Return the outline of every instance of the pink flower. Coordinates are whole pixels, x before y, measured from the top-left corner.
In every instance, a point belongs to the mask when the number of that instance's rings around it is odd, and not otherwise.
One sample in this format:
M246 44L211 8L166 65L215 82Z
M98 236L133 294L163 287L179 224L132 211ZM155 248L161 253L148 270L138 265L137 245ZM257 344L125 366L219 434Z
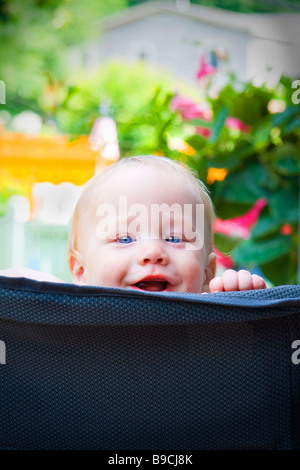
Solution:
M200 59L200 67L197 73L196 78L199 79L203 78L205 76L216 72L217 68L213 66L210 65L206 62L205 55L202 55Z
M267 200L264 198L259 198L254 204L252 208L247 212L241 216L233 217L235 218L229 219L229 220L233 221L241 226L243 226L247 228L252 228L258 220L260 213L262 210L267 204Z
M226 255L219 251L214 247L214 251L217 257L217 264L222 266L227 269L232 269L234 266L234 262L232 258L228 255Z
M215 232L222 233L230 237L239 237L245 239L250 238L251 230L257 221L259 217L261 210L266 206L267 202L265 198L258 199L250 210L241 216L234 217L234 218L223 220L216 218L214 224L214 228Z
M232 219L222 220L218 218L216 218L214 222L214 230L215 232L224 234L229 237L237 237L245 239L247 239L250 237L250 233L249 229L239 225L232 221Z
M199 118L206 120L210 120L212 116L212 113L210 109L206 109L199 106L195 103L188 97L177 94L172 100L170 105L171 109L175 111L179 111L181 115L184 120L190 120L194 119Z
M237 129L241 131L242 132L250 132L251 128L250 126L242 122L240 119L232 117L228 117L225 121L225 125L230 129Z
M203 136L203 137L208 138L210 137L211 133L211 129L203 127L197 126L196 129L196 133Z

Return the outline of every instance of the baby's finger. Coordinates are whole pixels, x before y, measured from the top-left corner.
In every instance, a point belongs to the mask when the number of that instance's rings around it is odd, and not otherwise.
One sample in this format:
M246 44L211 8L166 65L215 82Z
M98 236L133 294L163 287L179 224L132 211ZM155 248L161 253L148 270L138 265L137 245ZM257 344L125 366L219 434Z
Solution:
M235 271L231 269L227 270L222 274L223 288L224 291L238 291L239 289L238 279L238 275L236 271Z
M266 284L264 280L261 276L254 274L253 273L252 278L253 289L264 289L266 288Z
M247 290L252 290L253 286L252 285L252 276L250 272L245 270L239 270L237 274L238 274L238 289L236 289L242 291Z
M209 291L210 293L217 292L223 292L223 282L221 277L219 276L217 276L210 281L209 286Z

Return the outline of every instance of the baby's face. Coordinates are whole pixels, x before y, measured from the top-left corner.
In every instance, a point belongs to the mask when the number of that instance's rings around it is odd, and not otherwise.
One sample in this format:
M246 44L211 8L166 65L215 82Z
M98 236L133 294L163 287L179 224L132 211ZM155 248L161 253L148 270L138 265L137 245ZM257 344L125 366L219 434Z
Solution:
M196 199L179 176L166 174L157 169L134 166L134 167L117 172L107 180L101 190L101 204L95 206L94 215L90 217L80 236L79 250L81 257L80 262L75 263L73 271L73 281L80 284L152 291L202 292L205 284L212 278L211 265L214 261L214 255L205 254L202 244L204 228L203 205L196 211ZM161 214L156 210L160 207Z

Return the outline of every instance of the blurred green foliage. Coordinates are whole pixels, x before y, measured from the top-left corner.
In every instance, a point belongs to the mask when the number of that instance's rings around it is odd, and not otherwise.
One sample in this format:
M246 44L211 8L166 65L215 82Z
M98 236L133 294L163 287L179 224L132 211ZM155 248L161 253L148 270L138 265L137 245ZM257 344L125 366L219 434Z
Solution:
M39 113L43 111L37 104L37 99L44 91L45 87L64 80L67 75L67 61L68 47L81 44L86 41L93 40L101 36L101 19L105 16L120 11L128 6L128 0L90 0L86 2L79 0L23 0L0 0L0 62L1 66L0 77L6 84L7 101L9 106L8 110L12 114L16 114L26 107Z
M271 13L276 12L282 12L295 11L300 10L300 0L291 0L287 1L283 0L189 0L193 4L197 4L202 6L211 7L215 7L238 12L246 13L259 12L257 13L267 12ZM133 6L142 4L152 0L128 0L129 6Z
M53 113L56 124L62 132L69 134L74 138L81 134L88 134L95 120L103 108L114 118L117 124L120 150L122 156L152 153L172 154L168 144L168 135L171 131L180 133L182 129L182 123L180 117L170 109L170 102L174 95L174 79L150 67L142 62L132 65L121 62L112 62L102 67L92 76L77 76L76 82L57 91L57 95L61 96ZM183 89L188 90L186 85L180 83L176 84ZM43 106L43 97L41 97L39 105Z
M300 4L299 0L291 0L287 1L281 0L191 0L191 3L193 3L205 6L222 8L238 12L247 13L257 12L259 13L266 12L268 13L279 12L300 11Z

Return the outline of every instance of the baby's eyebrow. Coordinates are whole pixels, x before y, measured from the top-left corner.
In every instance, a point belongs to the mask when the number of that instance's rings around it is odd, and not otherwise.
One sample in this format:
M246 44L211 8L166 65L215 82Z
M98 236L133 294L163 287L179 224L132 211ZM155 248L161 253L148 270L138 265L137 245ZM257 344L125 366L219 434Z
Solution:
M116 221L118 224L122 224L128 222L132 222L130 221L134 220L140 216L136 215L124 216L123 215L120 217L116 216Z
M169 213L167 213L159 212L158 217L159 215L159 219L165 220L167 219L175 223L181 222L188 219L188 217L183 214L179 215L174 214L173 212ZM139 213L136 214L127 216L122 215L119 218L117 214L116 219L117 223L131 222L132 220L139 219L141 218ZM150 211L148 215L150 221L153 216Z

